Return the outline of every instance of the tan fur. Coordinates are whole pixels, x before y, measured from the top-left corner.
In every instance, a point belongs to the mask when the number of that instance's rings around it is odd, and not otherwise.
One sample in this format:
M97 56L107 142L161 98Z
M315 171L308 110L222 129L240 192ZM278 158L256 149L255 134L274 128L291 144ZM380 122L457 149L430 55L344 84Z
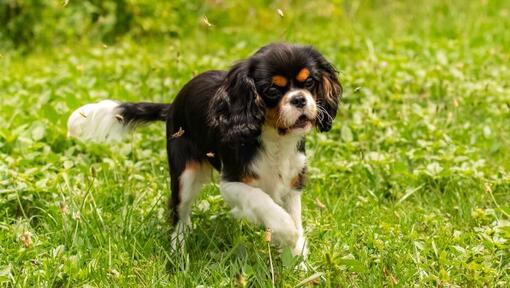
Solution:
M292 179L290 185L290 187L294 189L299 186L299 184L301 181L301 175L299 174L297 175L293 178Z
M305 183L305 171L303 170L304 171L300 171L297 175L293 177L290 183L290 188L298 190L302 189Z
M252 172L245 175L245 176L241 178L241 182L247 184L247 185L251 185L260 178L258 174Z
M325 92L325 96L324 94L325 100L329 103L336 103L337 101L335 95L339 94L338 93L338 91L334 91L337 89L330 81L326 75L324 75L323 78L323 84Z
M301 82L303 82L309 77L310 73L310 72L307 68L303 68L303 70L302 68L296 77L296 81L297 80Z
M276 75L272 77L272 83L276 85L276 86L283 87L287 86L288 80L284 77L280 75Z
M278 105L272 108L267 109L266 114L266 124L274 128L281 129L287 129L279 119L282 117L281 112L282 111L281 107L289 102L288 96L289 95L285 94L278 104Z
M185 170L188 170L195 171L199 169L201 165L199 162L193 161L191 161L186 164Z
M272 108L267 109L266 114L266 121L265 119L266 124L274 128L279 128L278 125L278 120L280 116L280 102L278 105Z

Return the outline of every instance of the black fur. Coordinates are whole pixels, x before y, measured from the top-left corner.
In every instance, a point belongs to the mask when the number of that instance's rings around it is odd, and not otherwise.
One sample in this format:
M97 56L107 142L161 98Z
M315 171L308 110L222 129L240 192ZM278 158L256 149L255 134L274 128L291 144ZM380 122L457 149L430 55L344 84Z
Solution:
M264 121L264 106L262 101L257 101L257 92L253 80L249 75L249 68L252 63L248 60L235 64L227 74L222 85L218 90L212 100L210 106L210 115L211 125L222 137L222 142L227 145L233 146L237 146L245 141L250 142L255 139L260 135L262 125Z
M234 65L229 71L209 71L198 75L184 86L172 104L132 103L122 104L122 116L126 123L148 122L166 119L167 141L172 194L169 205L172 212L171 217L174 224L178 219L177 208L180 202L179 185L179 178L188 163L201 163L208 162L216 169L220 171L223 179L229 181L240 181L245 176L251 173L249 166L261 147L261 129L265 122L267 110L277 106L280 99L285 92L295 88L310 90L316 98L316 103L323 108L315 122L319 131L329 131L336 115L338 104L342 91L335 69L312 47L299 46L287 44L271 44L262 48L251 57ZM274 87L270 78L274 75L281 75L290 79L287 87ZM310 81L303 83L296 80L295 76L304 66L310 70ZM300 190L304 184L304 170L296 184ZM298 145L298 150L304 152L304 139Z
M156 121L166 121L171 104L149 103L145 102L133 103L125 102L127 103L122 103L119 107L120 114L119 120L127 124L131 124L146 123Z

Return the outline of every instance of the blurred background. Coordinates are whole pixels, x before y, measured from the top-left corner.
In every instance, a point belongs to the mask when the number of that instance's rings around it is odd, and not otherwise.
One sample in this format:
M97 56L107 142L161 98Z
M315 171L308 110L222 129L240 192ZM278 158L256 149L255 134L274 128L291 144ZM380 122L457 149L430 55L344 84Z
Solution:
M491 33L484 28L493 25L505 25L497 19L508 17L508 1L475 0L471 1L440 1L436 0L419 3L414 1L364 0L271 1L267 0L243 1L225 1L221 0L189 1L179 0L167 1L119 0L63 0L59 1L35 0L0 0L0 48L5 49L20 49L27 52L44 47L100 42L108 45L129 39L135 41L164 41L169 42L190 40L197 41L207 50L207 46L222 41L223 45L248 45L262 42L284 40L317 43L340 44L354 34L365 34L360 36L373 38L406 35L425 37L430 34L447 38L460 38L468 36L474 42L487 40L509 42L509 33ZM479 18L480 14L486 14L484 18Z

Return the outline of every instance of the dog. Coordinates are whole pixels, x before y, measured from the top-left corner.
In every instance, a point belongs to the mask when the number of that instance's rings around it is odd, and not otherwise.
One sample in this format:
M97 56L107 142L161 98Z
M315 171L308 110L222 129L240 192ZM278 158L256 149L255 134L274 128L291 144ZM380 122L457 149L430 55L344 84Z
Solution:
M209 182L213 169L219 171L221 178L219 187L223 198L231 206L233 215L264 226L272 231L272 240L281 247L289 247L294 255L301 255L306 258L308 251L301 217L301 195L306 179L305 136L315 128L321 132L330 131L343 92L335 68L314 47L280 43L273 43L263 47L250 57L235 64L227 71L213 70L197 75L185 84L171 104L149 103L124 103L108 100L80 107L71 114L68 121L68 134L73 137L99 142L121 139L124 134L141 124L157 121L166 121L167 148L171 188L171 195L169 203L170 217L174 227L172 234L172 246L175 250L183 246L185 233L191 226L191 209L193 201L199 194L203 184Z

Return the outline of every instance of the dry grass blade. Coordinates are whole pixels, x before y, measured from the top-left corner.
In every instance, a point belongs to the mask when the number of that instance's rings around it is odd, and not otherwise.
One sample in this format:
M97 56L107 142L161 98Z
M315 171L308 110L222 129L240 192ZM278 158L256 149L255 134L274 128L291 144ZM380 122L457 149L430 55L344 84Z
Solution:
M173 134L172 134L171 138L178 138L182 136L185 132L182 128L183 127L179 127L179 130Z
M272 240L272 230L269 228L268 227L264 233L264 241L269 242Z
M67 204L63 201L62 200L59 204L60 212L65 215L67 215L69 212Z
M27 231L20 235L20 240L22 241L23 245L25 248L29 248L32 244L33 243L32 238L32 233L28 231Z
M270 243L268 242L267 241L268 252L269 256L270 268L272 284L272 287L275 287L275 276L273 263L272 258Z
M315 204L318 208L322 209L326 208L326 205L321 202L319 198L316 198L315 200Z
M247 285L247 281L246 277L242 274L238 274L236 278L237 286L238 287L246 287Z
M210 23L207 17L208 16L203 16L201 19L201 23L205 26L210 27L214 26L214 25Z
M394 285L398 284L398 280L394 277L386 267L384 267L383 270L383 274L388 278L392 285Z
M424 185L421 185L413 189L408 189L408 190L405 195L401 197L397 203L398 206L400 204L413 194L417 191L421 189Z

